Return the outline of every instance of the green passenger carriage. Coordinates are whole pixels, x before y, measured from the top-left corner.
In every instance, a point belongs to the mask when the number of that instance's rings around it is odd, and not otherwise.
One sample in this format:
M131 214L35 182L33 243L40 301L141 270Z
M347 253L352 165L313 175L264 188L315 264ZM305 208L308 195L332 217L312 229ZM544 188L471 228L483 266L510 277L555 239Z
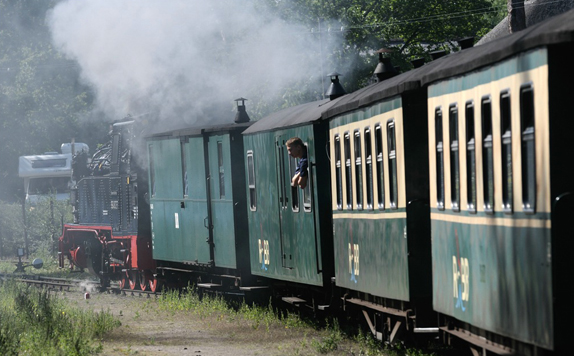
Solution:
M359 307L376 337L392 342L404 330L436 331L436 319L431 309L431 284L430 227L428 199L427 146L425 93L408 73L386 80L341 98L334 108L322 114L329 122L330 164L333 228L336 285L343 290L345 308ZM404 90L395 90L402 83Z
M332 229L328 208L330 199L329 164L326 151L326 134L325 123L320 121L322 110L332 105L334 101L322 100L301 105L283 110L260 120L244 132L244 151L248 186L249 248L251 264L251 272L255 275L275 280L274 284L289 282L302 287L299 291L295 289L284 295L284 301L295 303L330 303L324 297L329 288L323 289L307 287L329 287L333 276L332 247L331 233ZM290 137L300 137L305 144L309 161L308 176L308 183L305 189L291 186L290 182L294 174L297 163L296 159L289 156L285 144ZM312 290L321 290L320 295L313 295Z
M245 206L245 175L242 152L244 148L240 133L251 123L238 123L197 129L189 128L151 136L147 140L149 171L149 187L153 257L158 262L157 272L163 275L189 271L197 274L198 285L207 288L223 288L241 285L249 280L249 260L245 258L247 254L247 232ZM201 278L208 271L211 275L206 281Z
M543 354L545 350L564 351L567 344L566 336L572 314L567 287L571 265L565 261L573 246L571 235L566 227L573 217L572 192L574 185L567 172L572 163L569 136L574 127L571 117L571 84L574 72L565 59L574 48L571 38L574 29L571 12L496 42L475 48L449 61L447 57L443 67L427 73L421 82L428 83L428 108L430 193L432 230L433 307L441 316L441 324L448 338L456 337L477 345L476 350L486 350L498 353Z

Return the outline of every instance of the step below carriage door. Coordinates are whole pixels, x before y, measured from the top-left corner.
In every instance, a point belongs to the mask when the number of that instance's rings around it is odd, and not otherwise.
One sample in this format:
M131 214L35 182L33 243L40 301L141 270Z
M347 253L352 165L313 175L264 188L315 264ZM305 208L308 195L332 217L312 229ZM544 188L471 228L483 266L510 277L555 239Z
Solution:
M283 136L277 136L276 141L277 182L279 202L279 216L282 263L283 267L292 269L295 265L295 253L297 233L296 219L296 215L299 211L299 188L291 186L291 178L293 177L297 164L297 160L289 156L285 143L289 137Z

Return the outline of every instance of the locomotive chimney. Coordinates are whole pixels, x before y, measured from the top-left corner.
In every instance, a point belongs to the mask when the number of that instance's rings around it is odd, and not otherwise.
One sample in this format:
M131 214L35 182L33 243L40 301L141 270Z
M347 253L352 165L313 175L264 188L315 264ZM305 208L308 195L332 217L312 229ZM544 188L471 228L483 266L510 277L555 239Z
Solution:
M377 77L378 82L380 82L390 78L398 74L397 69L391 64L391 60L387 57L383 57L383 53L387 53L391 52L390 50L383 48L376 51L379 55L379 62L374 72Z
M237 103L237 112L235 118L235 123L243 123L248 122L251 120L246 112L245 104L244 103L247 99L240 97L242 98L234 99Z
M331 78L331 83L326 93L329 97L331 101L337 98L346 94L346 92L340 83L338 77L342 74L336 73L338 72L334 72L327 75Z

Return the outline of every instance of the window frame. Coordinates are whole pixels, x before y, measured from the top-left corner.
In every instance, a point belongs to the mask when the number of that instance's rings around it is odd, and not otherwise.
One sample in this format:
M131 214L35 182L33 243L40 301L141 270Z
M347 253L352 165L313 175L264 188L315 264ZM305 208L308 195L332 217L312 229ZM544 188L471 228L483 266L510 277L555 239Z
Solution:
M376 163L377 179L377 186L378 190L377 195L377 200L378 210L385 210L385 200L386 194L385 195L384 163L384 154L383 149L384 145L382 124L378 123L374 126L375 142Z
M337 210L343 210L343 194L342 173L343 175L342 169L341 146L341 139L339 134L334 135L334 143L335 165L335 173L336 195L336 200Z
M363 132L363 136L365 151L365 160L366 196L367 200L365 205L367 210L374 210L373 181L373 173L372 150L371 131L370 127L365 127Z
M450 152L450 171L451 207L454 212L460 212L461 193L460 170L460 156L459 133L459 122L458 107L456 103L454 103L449 105L449 130Z
M307 177L307 183L306 188L302 189L303 201L303 208L304 212L308 213L312 212L313 200L313 186L312 182L313 182L311 171L311 162L309 161L310 153L309 148L307 142L304 143L306 149L308 158Z
M363 166L362 154L361 135L361 130L356 128L353 132L354 142L353 153L355 185L355 194L356 210L363 210L363 184L362 180L363 174L362 170Z
M444 145L443 122L442 106L437 106L435 109L435 146L436 160L435 164L436 184L436 188L437 210L445 210L445 185L444 162Z
M398 209L399 202L398 173L398 167L396 147L396 123L393 117L387 121L387 138L388 156L389 184L389 190L390 208L394 210Z
M149 164L149 175L151 191L151 198L154 198L156 194L156 188L155 183L156 185L155 172L155 161L153 152L153 148L154 144L150 143L148 146Z
M512 145L512 121L511 98L510 88L500 91L500 118L501 130L500 134L501 146L501 153L502 193L502 212L509 214L513 213L513 202L514 194L513 190L514 186L513 162Z
M343 144L345 168L345 185L347 198L346 205L346 210L353 210L353 186L352 182L353 178L352 171L353 167L351 154L350 139L350 131L345 131L343 139Z
M465 103L465 124L466 160L466 165L467 179L466 183L467 191L467 210L471 213L475 214L477 211L477 178L476 155L475 126L475 108L473 100L470 100Z
M536 214L536 208L537 183L536 176L536 136L535 97L534 88L532 82L521 84L520 91L520 122L521 126L520 130L521 140L521 168L522 190L522 208L525 213L530 214ZM528 94L531 98L525 104L524 96Z
M255 167L254 153L253 150L248 150L246 154L248 180L247 180L249 192L250 208L251 211L257 211L257 199ZM249 164L251 160L251 165Z

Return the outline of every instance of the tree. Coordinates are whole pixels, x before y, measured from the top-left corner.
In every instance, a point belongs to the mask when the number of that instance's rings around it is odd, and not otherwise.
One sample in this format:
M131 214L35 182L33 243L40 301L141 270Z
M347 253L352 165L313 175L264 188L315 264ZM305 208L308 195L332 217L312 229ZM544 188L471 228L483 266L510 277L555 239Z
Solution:
M58 150L61 143L68 142L74 137L78 142L90 136L78 119L90 110L92 99L91 90L80 82L79 69L75 63L62 57L51 45L50 33L45 23L45 14L56 4L55 0L0 0L0 143L0 181L0 199L14 200L21 195L22 183L18 175L18 156L34 154Z
M456 40L464 37L481 35L491 28L503 18L500 16L501 0L452 1L448 0L344 0L325 1L307 0L283 1L279 0L261 0L287 20L298 20L312 28L317 28L322 23L321 35L325 37L332 36L333 32L339 31L344 33L344 44L338 47L325 49L332 67L347 69L342 79L343 84L347 91L353 91L370 82L372 72L376 66L378 58L373 52L381 48L392 49L391 57L394 65L399 66L404 71L412 68L410 61L419 57L430 59L430 52L440 49L451 51L457 47Z

